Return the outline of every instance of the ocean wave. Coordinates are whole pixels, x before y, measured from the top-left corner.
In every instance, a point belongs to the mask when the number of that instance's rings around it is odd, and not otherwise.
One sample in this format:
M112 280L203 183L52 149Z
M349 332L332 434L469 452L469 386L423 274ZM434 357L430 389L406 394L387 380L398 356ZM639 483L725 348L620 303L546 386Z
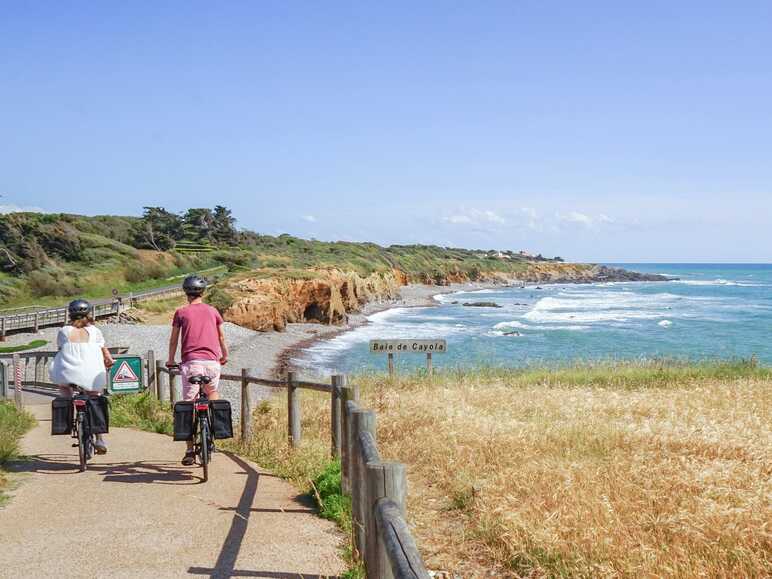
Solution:
M639 294L631 292L607 293L594 293L586 292L582 293L562 292L556 297L546 297L541 299L533 306L532 311L567 311L641 309L655 308L675 302L689 299L690 298L669 293L645 294Z
M568 323L572 325L590 324L601 322L623 322L633 319L652 319L665 317L665 311L670 311L673 303L682 298L674 294L663 293L657 294L641 294L627 292L625 293L611 293L603 296L575 295L567 294L562 297L545 297L538 301L523 317L530 322L541 323Z
M510 330L545 331L558 331L562 330L567 331L579 331L591 329L591 327L586 325L535 325L525 324L516 320L498 323L492 327L495 332L502 332Z
M530 321L540 323L557 323L564 322L582 324L589 324L601 322L624 322L635 319L639 320L644 319L654 319L664 317L665 313L655 312L650 312L630 310L631 311L622 311L568 312L562 312L534 311L526 313L523 317Z
M367 316L367 320L371 323L376 323L385 321L391 318L397 317L401 315L405 314L409 312L410 308L391 308L386 310L372 314Z
M690 279L673 280L674 283L695 286L727 286L750 287L766 287L768 284L753 282L740 281L718 278L713 280L688 280Z

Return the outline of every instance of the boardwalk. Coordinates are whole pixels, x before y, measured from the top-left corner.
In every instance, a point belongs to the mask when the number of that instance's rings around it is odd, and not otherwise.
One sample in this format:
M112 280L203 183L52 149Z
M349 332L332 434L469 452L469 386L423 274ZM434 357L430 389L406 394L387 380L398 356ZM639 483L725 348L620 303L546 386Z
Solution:
M31 458L12 466L21 482L9 505L0 509L0 577L101 577L108 578L247 577L279 579L337 577L345 568L338 555L342 539L334 524L315 516L312 505L290 485L237 456L218 453L212 461L209 483L201 484L197 467L184 467L179 464L184 445L165 436L125 429L113 429L109 435L110 453L94 458L87 473L76 472L77 453L68 437L50 437L50 407L45 403L28 406L38 419L40 424L24 438L22 451Z

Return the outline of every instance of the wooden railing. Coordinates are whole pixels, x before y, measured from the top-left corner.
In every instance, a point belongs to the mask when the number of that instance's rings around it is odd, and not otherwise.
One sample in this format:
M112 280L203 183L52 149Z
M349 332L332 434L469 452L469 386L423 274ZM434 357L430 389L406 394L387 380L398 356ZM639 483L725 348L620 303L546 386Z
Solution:
M12 331L29 330L37 332L41 327L57 325L64 325L68 319L67 306L49 308L42 308L30 311L17 311L13 313L0 313L0 341L4 340L7 333ZM182 295L184 291L178 286L173 286L134 293L130 293L125 300L100 300L93 303L92 308L92 317L97 318L119 314L138 302L153 300Z
M22 405L21 391L15 388L17 383L16 376L20 377L18 383L19 388L31 388L48 392L58 391L58 385L52 382L48 378L49 365L57 353L56 351L39 351L10 354L0 354L0 399L8 399L8 386L14 386L14 398L18 406ZM107 349L114 355L126 354L129 347L111 347Z
M356 388L342 388L341 398L344 402L342 470L343 474L343 490L352 498L353 540L357 552L365 564L368 578L403 579L428 579L429 576L406 521L406 510L405 505L407 493L406 466L402 463L382 461L376 442L376 415L374 411L362 409L358 403L358 393Z
M248 370L242 369L239 374L221 373L220 381L240 383L240 436L243 441L253 437L252 426L253 402L249 385L257 385L286 390L288 414L287 433L289 446L296 447L301 443L301 390L308 390L330 394L330 447L332 457L341 459L343 492L352 498L353 540L356 554L364 564L369 579L429 579L428 574L406 521L405 503L407 493L406 466L401 463L381 460L376 440L376 413L360 407L358 387L347 385L346 376L332 375L330 383L299 380L293 372L287 373L286 379L275 380L250 376ZM20 385L24 387L49 388L57 386L46 381L47 362L56 352L33 352L13 355L13 374L9 375L7 361L0 358L0 398L8 398L7 386L13 383L17 373L25 371L22 359L34 361L35 376L35 380L21 380ZM143 358L146 377L145 386L157 399L168 401L172 407L178 398L180 369L169 369L155 359L155 353L150 351ZM21 405L21 391L14 388L17 404ZM116 348L114 353L124 353L126 348Z

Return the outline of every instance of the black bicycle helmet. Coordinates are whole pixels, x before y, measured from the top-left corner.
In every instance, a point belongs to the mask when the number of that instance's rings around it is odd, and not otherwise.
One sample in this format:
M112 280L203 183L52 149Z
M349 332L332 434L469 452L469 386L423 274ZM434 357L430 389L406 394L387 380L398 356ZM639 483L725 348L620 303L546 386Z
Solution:
M92 305L87 301L82 299L78 299L71 302L68 306L68 312L71 320L75 320L85 318L91 313Z
M200 276L196 275L192 275L187 277L186 277L183 283L183 289L187 296L201 296L204 292L207 286L206 280Z

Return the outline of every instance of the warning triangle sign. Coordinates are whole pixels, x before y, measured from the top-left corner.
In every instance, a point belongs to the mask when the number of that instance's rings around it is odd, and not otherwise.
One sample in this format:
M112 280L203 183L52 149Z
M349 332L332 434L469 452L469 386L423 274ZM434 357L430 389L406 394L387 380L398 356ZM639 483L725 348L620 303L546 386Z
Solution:
M135 382L139 380L138 376L135 373L131 368L127 361L123 360L121 363L113 378L113 382Z

